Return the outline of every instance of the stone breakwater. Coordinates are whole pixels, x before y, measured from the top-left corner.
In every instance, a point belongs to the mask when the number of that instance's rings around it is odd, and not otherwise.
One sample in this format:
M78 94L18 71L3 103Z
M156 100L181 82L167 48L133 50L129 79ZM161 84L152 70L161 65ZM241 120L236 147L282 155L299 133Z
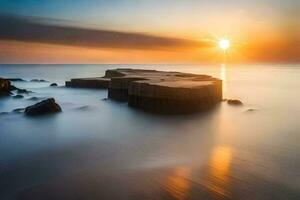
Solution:
M77 79L72 79L66 82L66 87L97 88L108 88L108 98L120 101L127 101L129 106L141 109L149 112L174 114L181 113L190 113L205 110L210 108L222 101L222 81L207 75L200 75L176 72L168 72L152 70L130 69L115 69L111 70L107 70L104 77L87 78Z

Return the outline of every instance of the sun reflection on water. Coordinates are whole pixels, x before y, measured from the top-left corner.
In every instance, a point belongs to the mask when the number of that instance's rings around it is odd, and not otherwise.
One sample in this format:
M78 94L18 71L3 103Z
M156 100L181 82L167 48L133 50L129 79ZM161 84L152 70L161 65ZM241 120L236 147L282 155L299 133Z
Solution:
M167 193L174 199L178 200L182 200L186 199L187 195L189 191L190 185L189 180L187 179L190 173L190 169L187 167L178 167L174 169L174 170L169 177L168 177L165 185Z
M218 195L227 196L229 196L229 193L228 188L230 183L229 180L230 170L232 158L232 149L229 147L220 146L222 147L217 147L213 150L212 157L210 161L210 167L208 184L208 188L212 191Z
M221 64L220 71L220 77L223 82L222 81L223 87L223 95L226 96L227 88L227 65L225 64Z

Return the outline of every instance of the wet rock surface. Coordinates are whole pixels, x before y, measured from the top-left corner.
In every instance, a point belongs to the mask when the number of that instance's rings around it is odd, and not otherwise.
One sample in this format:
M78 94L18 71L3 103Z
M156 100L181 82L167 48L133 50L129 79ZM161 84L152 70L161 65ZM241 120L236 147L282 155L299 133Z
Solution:
M167 72L152 70L130 69L114 69L112 70L107 70L104 77L76 79L72 79L66 82L66 86L71 87L102 88L108 88L108 98L120 101L127 101L129 106L141 109L149 112L173 114L182 113L190 113L205 110L212 107L222 101L222 81L207 75L200 75L176 72Z
M54 98L50 98L46 100L45 100L31 106L27 107L26 106L25 113L26 115L31 116L35 116L48 114L60 112L62 111L61 107L56 103Z
M54 83L50 84L50 87L57 87L59 85L57 83Z

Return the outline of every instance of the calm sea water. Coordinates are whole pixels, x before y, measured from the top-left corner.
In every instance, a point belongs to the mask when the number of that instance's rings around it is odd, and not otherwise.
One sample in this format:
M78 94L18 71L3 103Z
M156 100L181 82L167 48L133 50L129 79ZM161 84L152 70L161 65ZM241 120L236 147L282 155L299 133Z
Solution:
M197 199L240 199L247 200L262 199L300 199L300 103L300 65L286 66L281 65L269 66L265 65L239 66L224 65L216 66L176 65L0 65L0 77L18 77L29 80L36 78L43 79L58 83L61 87L53 88L49 87L49 83L13 82L16 86L34 91L22 99L0 98L0 199L112 199L167 199L172 200ZM103 99L107 96L107 90L73 89L63 87L65 80L76 77L85 77L102 76L107 68L127 67L189 72L212 75L224 79L224 98L239 98L246 104L242 107L231 107L223 103L210 112L181 116L160 116L146 113L130 108L126 104ZM29 118L17 113L4 113L36 103L29 98L34 97L54 97L63 109L63 113L37 118Z

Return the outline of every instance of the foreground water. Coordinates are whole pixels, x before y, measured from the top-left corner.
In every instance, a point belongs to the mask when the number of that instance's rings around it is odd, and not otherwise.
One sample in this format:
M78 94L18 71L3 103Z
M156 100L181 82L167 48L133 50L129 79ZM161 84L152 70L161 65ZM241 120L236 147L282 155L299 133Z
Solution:
M0 199L123 199L172 199L176 200L191 199L250 199L300 199L300 193L300 125L299 121L300 115L300 66L230 66L134 65L0 65L0 77L20 77L28 80L36 78L57 82L61 87L49 87L49 83L13 82L16 86L34 91L22 99L0 98ZM149 114L130 108L124 103L119 103L105 99L107 95L107 90L72 89L63 87L64 81L74 77L102 76L107 68L127 67L179 71L212 75L224 79L224 98L240 98L246 105L242 107L231 107L224 103L209 112L191 115L177 116L160 116ZM29 99L34 96L43 98L54 97L62 107L64 113L38 118L29 118L17 113L5 113L37 102Z

